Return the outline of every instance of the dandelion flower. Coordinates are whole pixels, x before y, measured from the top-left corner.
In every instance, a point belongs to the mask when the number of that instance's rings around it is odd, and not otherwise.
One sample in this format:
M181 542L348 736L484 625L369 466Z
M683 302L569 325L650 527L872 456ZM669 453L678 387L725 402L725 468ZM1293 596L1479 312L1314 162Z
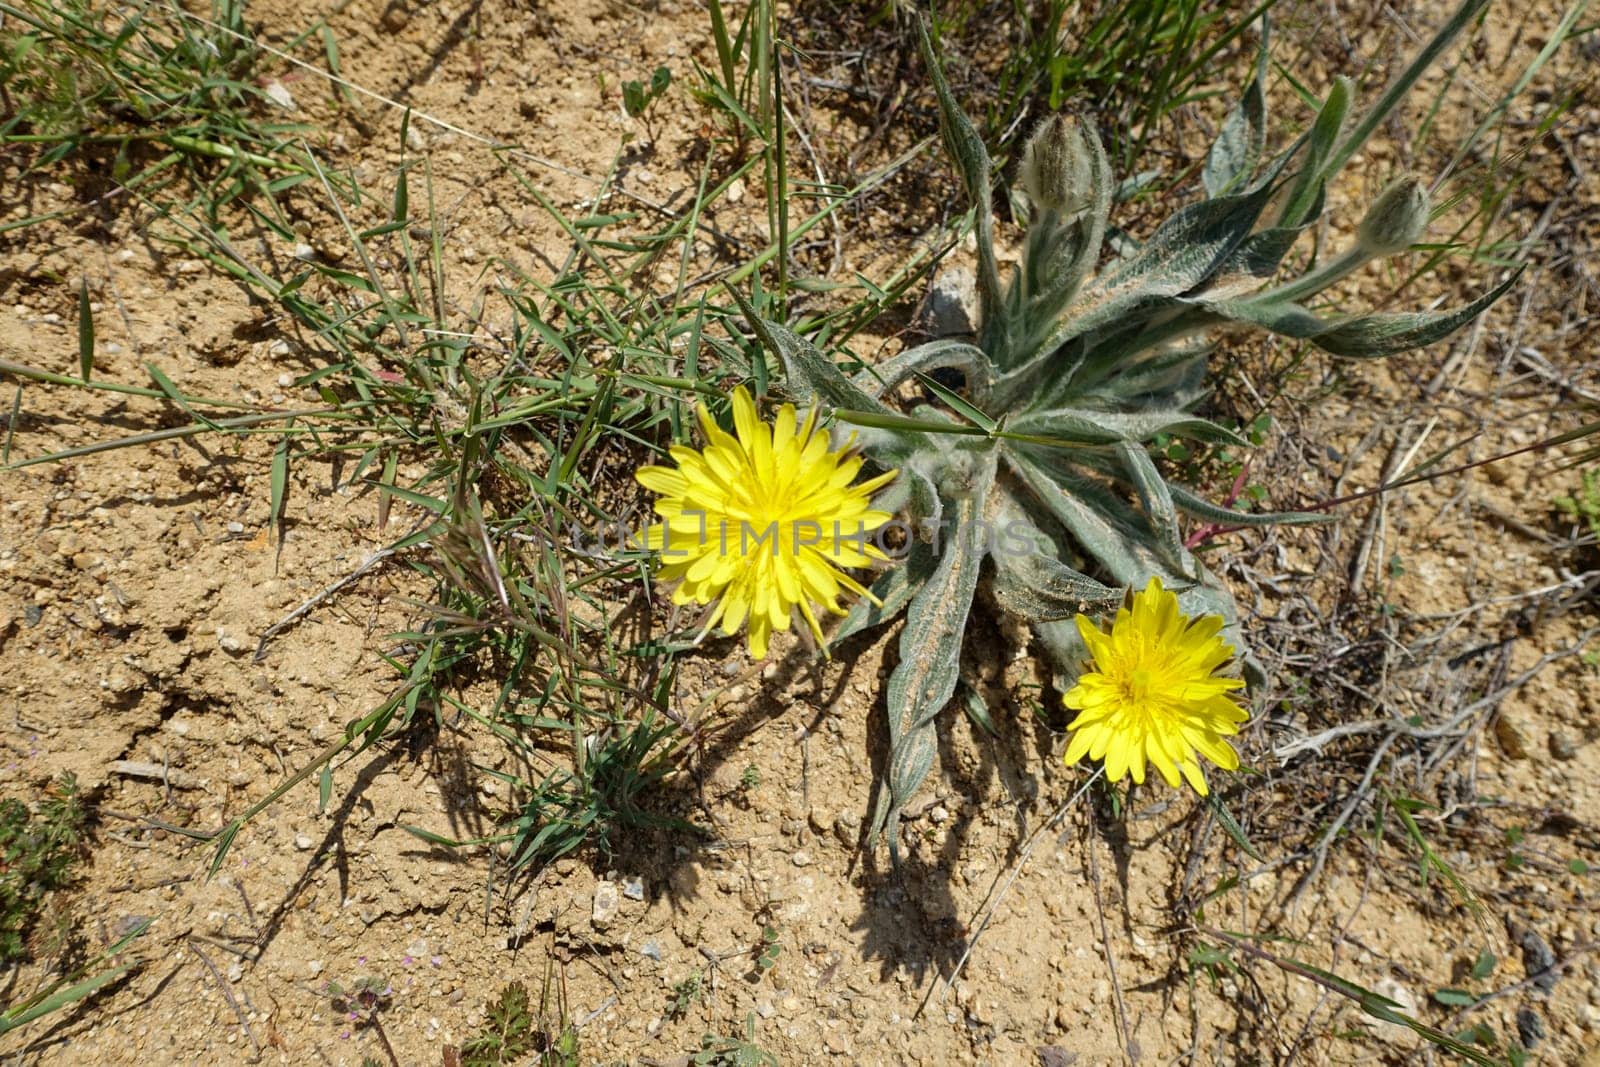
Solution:
M1249 715L1229 694L1245 685L1242 680L1216 676L1215 672L1232 658L1233 648L1220 638L1221 617L1207 614L1191 620L1181 613L1176 596L1153 578L1145 590L1132 596L1130 605L1119 610L1107 633L1082 614L1076 617L1077 628L1094 661L1064 698L1065 705L1079 713L1067 727L1074 732L1064 757L1069 765L1084 757L1103 759L1108 780L1117 781L1130 771L1135 782L1144 783L1147 761L1174 787L1180 786L1180 774L1201 797L1209 791L1197 757L1201 754L1226 771L1238 769L1239 757L1224 738L1236 734Z
M721 430L702 407L698 415L707 444L702 451L679 445L669 450L677 468L647 466L637 471L637 481L660 496L653 509L661 520L646 532L646 547L662 552L661 578L680 581L673 593L674 604L716 604L705 621L705 631L720 623L723 634L732 635L747 622L750 655L764 659L772 630L788 630L796 607L820 644L823 636L813 606L819 603L833 614L845 614L837 602L841 590L878 601L843 570L886 559L870 535L893 516L871 508L871 494L894 477L895 471L852 485L864 461L850 447L831 452L828 434L817 431L814 409L800 425L793 405L783 405L771 426L760 421L750 395L740 386L731 395L736 435Z

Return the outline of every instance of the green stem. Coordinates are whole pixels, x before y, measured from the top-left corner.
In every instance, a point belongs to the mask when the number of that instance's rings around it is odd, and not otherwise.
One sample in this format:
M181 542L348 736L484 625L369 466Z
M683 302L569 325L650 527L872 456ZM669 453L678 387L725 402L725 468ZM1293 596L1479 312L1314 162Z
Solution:
M1376 258L1358 245L1350 249L1311 273L1293 282L1276 289L1268 289L1248 298L1251 303L1273 303L1297 300L1318 293Z

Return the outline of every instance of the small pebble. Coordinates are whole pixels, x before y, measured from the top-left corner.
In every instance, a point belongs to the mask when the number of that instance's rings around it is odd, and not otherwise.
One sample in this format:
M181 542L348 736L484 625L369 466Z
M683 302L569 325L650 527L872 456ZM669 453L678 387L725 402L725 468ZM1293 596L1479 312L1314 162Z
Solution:
M639 877L634 877L625 880L623 884L623 896L630 900L641 901L645 900L645 891L643 879Z
M1557 760L1566 761L1574 759L1577 754L1577 745L1569 735L1560 731L1554 731L1549 735L1548 744L1551 755Z
M294 839L294 845L297 850L304 851L310 850L314 844L312 837L304 833L296 835Z
M1516 1011L1515 1020L1519 1040L1523 1048L1531 1050L1546 1036L1545 1026L1539 1014L1531 1007L1524 1005Z
M809 852L803 849L795 852L792 856L792 861L796 867L805 867L812 864L813 858Z
M615 920L620 909L621 898L616 884L609 881L601 881L596 885L592 905L591 922L596 929L605 929Z
M1502 711L1495 721L1494 730L1496 738L1504 754L1512 760L1522 760L1528 758L1530 747L1526 732L1514 716L1507 712Z

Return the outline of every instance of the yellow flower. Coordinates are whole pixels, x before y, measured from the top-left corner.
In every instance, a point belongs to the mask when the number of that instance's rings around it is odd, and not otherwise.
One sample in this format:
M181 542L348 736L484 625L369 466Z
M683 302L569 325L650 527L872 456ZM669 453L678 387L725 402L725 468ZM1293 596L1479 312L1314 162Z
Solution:
M740 386L731 396L736 437L719 428L703 407L698 414L707 443L702 452L682 445L669 449L677 469L647 465L635 474L640 484L660 495L653 510L664 521L649 527L645 545L662 553L661 578L680 581L672 596L675 604L717 604L705 621L705 631L720 622L723 634L732 635L748 620L748 646L755 659L765 658L772 630L788 630L796 606L820 644L823 638L812 604L843 616L837 601L841 588L877 602L868 590L840 570L887 558L872 542L872 533L891 519L890 513L871 509L870 494L896 476L892 471L857 485L850 484L864 463L850 448L831 452L826 432L817 432L814 409L798 427L795 407L784 404L771 427L759 421L751 396Z
M1243 680L1216 676L1214 672L1230 660L1234 649L1219 637L1222 618L1209 614L1191 620L1181 613L1176 596L1153 578L1145 590L1132 596L1131 607L1120 608L1108 632L1103 632L1083 614L1076 617L1076 626L1095 662L1064 697L1065 706L1080 712L1067 727L1074 732L1064 757L1069 765L1085 756L1104 760L1107 779L1118 782L1130 770L1135 782L1144 783L1147 759L1173 787L1180 786L1180 773L1201 797L1209 791L1196 755L1203 755L1227 771L1238 769L1238 755L1223 738L1236 734L1249 715L1228 693L1243 687Z

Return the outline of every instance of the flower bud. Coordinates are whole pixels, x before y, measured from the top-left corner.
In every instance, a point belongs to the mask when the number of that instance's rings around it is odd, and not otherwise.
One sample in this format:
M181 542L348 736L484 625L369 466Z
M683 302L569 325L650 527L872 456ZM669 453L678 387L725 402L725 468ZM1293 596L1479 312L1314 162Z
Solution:
M1092 192L1092 175L1088 149L1075 123L1058 114L1045 119L1030 138L1025 148L1021 168L1021 178L1024 189L1032 202L1039 210L1053 210L1064 216L1076 214L1090 203Z
M1369 209L1358 230L1358 240L1362 249L1375 256L1389 255L1406 250L1421 237L1429 220L1430 200L1426 187L1418 178L1409 175L1396 180L1386 187Z

